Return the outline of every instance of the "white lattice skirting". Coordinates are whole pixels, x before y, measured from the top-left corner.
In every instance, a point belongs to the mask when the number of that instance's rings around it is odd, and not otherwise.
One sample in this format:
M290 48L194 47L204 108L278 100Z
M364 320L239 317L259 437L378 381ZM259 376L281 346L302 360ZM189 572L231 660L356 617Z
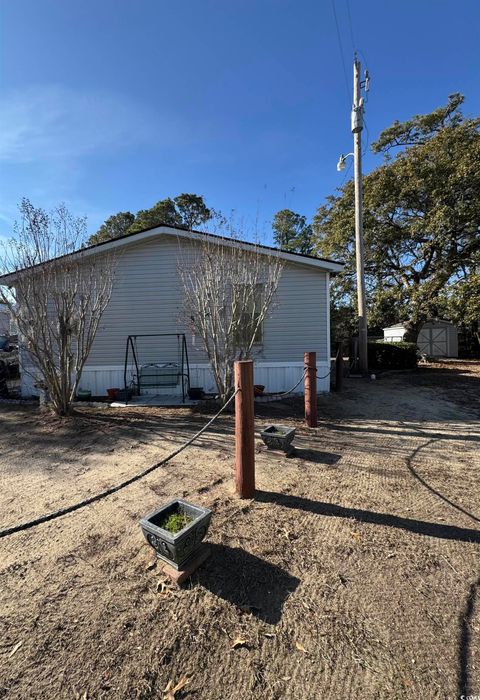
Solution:
M265 385L265 392L281 392L289 390L302 376L304 369L304 362L255 362L254 367L254 384ZM91 390L93 396L105 396L108 388L124 388L124 366L94 366L84 367L80 384L81 389ZM202 387L208 393L217 391L210 368L208 364L191 364L190 369L190 386ZM22 396L27 397L40 393L33 386L35 382L29 374L22 373L21 384ZM176 388L169 387L162 390L157 388L151 388L147 393L154 394L164 393L168 394L181 393L181 388L179 384ZM328 392L330 388L330 379L328 376L317 380L317 388L319 392ZM318 377L326 375L330 368L330 363L322 361L317 363ZM295 391L299 393L303 393L304 388L303 381Z

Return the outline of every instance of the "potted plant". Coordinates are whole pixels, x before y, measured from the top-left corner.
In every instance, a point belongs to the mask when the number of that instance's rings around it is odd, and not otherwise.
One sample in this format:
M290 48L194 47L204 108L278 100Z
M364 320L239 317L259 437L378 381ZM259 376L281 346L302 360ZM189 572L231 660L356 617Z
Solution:
M121 401L130 401L133 396L133 390L132 388L129 388L125 389L119 389L117 392L116 396L116 400Z
M204 394L204 392L203 387L189 387L188 390L188 395L191 400L199 400L203 398Z
M268 449L276 449L288 452L292 449L291 444L295 435L295 428L290 428L286 426L278 425L270 425L261 432L261 437Z
M88 390L80 388L77 391L77 399L80 401L90 401L91 399L92 394L91 390Z
M155 550L158 557L176 569L182 569L188 560L194 557L208 530L212 514L210 510L187 502L180 499L174 499L162 507L150 513L140 520L140 525L147 541Z

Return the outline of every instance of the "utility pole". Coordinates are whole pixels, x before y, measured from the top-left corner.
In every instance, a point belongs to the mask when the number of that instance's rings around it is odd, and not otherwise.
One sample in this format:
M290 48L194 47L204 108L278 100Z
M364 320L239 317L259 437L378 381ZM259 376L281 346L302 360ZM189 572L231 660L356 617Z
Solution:
M361 135L363 127L364 99L360 96L363 85L367 91L369 78L366 72L365 82L360 80L360 62L355 55L354 62L353 105L351 115L351 128L354 138L354 173L355 195L355 224L356 258L357 292L359 343L359 368L362 373L368 372L368 339L364 260L363 221L362 168Z

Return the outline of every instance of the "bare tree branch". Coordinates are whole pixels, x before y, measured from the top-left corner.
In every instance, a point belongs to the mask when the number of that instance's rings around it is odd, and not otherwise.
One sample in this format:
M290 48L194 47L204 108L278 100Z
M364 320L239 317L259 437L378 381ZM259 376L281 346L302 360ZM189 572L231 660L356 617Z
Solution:
M202 340L220 396L224 400L231 390L233 381L233 362L238 359L247 359L251 357L256 347L261 345L263 323L273 310L275 297L284 264L283 259L275 252L265 250L254 244L244 246L236 230L231 237L220 239L206 235L199 237L179 250L178 268L183 292L183 315L189 326Z
M89 354L104 311L110 299L116 264L115 257L107 252L85 259L81 252L73 257L69 254L79 249L86 236L86 220L73 217L63 205L50 214L36 208L27 200L23 200L20 208L22 219L15 231L16 235L3 248L0 264L4 272L16 272L14 287L10 289L0 287L0 300L7 305L18 328L21 344L23 372L33 367L33 376L43 384L49 395L55 412L60 415L68 415L78 388L82 371Z

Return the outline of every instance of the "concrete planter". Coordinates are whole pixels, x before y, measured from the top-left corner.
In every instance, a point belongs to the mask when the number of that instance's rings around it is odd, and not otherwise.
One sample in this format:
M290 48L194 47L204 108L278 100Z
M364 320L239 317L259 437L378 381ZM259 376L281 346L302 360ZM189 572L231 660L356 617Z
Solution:
M76 396L78 401L90 401L91 399L92 393L90 390L78 389L77 392L77 396Z
M174 499L157 510L150 513L140 521L140 526L147 541L155 550L158 557L172 566L176 569L184 568L189 559L194 557L208 530L212 514L210 510L202 507L191 504L180 499ZM190 523L177 533L173 534L159 526L168 516L176 513L183 514L192 519Z
M291 448L291 444L295 435L295 429L280 425L270 425L261 432L261 437L268 449L281 450L285 452L289 452Z

